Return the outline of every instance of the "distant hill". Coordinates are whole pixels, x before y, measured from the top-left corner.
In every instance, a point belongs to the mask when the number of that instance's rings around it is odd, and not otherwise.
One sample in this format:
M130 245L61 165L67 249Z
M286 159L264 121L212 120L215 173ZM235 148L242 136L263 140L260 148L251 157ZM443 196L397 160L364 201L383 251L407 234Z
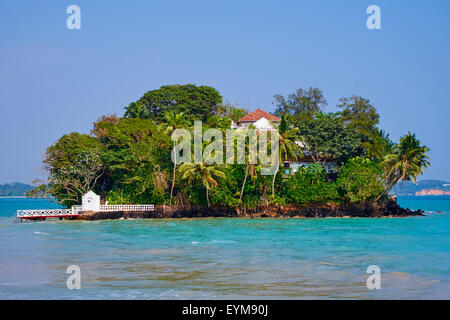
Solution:
M446 194L450 195L450 182L443 181L439 180L421 180L415 184L412 182L401 182L396 185L392 192L393 193L400 196L405 195L442 195Z
M16 182L12 182L14 183L9 183L1 185L0 186L0 197L13 196L25 196L27 192L34 188L33 187L33 186L27 184Z

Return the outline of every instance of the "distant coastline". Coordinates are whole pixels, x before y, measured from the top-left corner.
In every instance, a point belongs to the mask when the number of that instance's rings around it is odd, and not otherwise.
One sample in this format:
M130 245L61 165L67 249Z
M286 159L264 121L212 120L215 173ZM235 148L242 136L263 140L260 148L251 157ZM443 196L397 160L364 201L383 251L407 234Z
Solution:
M33 189L33 186L26 184L18 182L11 182L13 183L0 184L0 196L1 198L6 197L26 197L26 195L29 191Z
M446 191L438 189L425 189L415 193L414 196L450 196L450 191Z
M29 198L26 196L0 196L0 199L15 198Z
M416 183L410 182L401 182L396 186L394 188L392 193L398 196L437 196L450 195L450 186L449 182L444 181L440 180L421 180Z

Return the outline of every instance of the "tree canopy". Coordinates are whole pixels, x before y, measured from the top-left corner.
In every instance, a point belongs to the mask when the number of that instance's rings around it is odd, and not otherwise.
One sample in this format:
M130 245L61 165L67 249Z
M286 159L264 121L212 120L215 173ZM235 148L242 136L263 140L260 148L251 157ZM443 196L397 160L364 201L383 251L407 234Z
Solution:
M361 141L361 151L365 153L366 156L373 159L380 159L384 156L383 151L389 144L389 140L388 135L384 135L377 127L379 120L379 115L375 107L371 104L369 100L359 96L354 96L347 98L341 98L337 107L343 110L340 113L342 120L348 128L354 131L359 137Z
M315 161L320 162L330 158L335 160L339 163L343 163L349 159L358 155L361 144L361 141L354 131L347 127L341 119L338 114L328 113L325 114L320 112L315 114L311 120L305 123L299 128L300 138L306 144L306 148Z
M146 92L138 101L129 105L126 109L125 115L130 118L144 118L159 122L164 122L166 112L184 113L189 121L195 120L206 121L208 115L213 114L222 102L222 97L217 90L209 86L197 86L193 84L187 84L185 85L167 85L163 86L158 89Z
M321 89L310 87L307 91L300 87L296 92L285 97L279 94L274 96L276 108L275 114L279 116L290 116L295 125L299 125L311 119L315 113L322 111L322 107L326 106L327 102Z

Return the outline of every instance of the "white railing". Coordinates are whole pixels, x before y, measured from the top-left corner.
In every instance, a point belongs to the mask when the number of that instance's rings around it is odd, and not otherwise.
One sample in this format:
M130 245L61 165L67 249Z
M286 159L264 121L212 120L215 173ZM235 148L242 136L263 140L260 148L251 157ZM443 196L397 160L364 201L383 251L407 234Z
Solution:
M149 204L145 205L100 205L100 210L101 212L108 211L154 211L154 205L152 204Z
M17 210L17 217L20 218L28 218L47 217L61 217L78 215L78 211L74 213L72 209L42 209L40 210Z
M57 217L76 216L80 215L79 211L82 211L82 206L78 205L70 207L72 209L51 209L29 210L17 210L17 218L26 218L49 217ZM100 205L100 212L125 211L154 211L154 204L147 205Z
M74 215L78 215L79 213L77 212L82 211L82 206L80 205L75 205L71 207L72 212Z

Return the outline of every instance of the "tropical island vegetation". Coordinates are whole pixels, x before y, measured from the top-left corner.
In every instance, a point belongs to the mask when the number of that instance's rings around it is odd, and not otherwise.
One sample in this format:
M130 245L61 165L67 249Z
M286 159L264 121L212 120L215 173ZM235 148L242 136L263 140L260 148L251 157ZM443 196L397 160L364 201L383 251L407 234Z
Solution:
M224 132L236 121L246 115L248 111L224 102L219 92L211 86L181 85L169 85L147 92L139 99L126 107L123 116L105 115L96 120L90 135L73 132L63 136L46 150L44 165L48 172L48 181L34 188L28 195L46 197L67 206L80 203L82 195L91 189L112 204L132 204L147 203L180 206L190 205L253 208L264 205L289 205L312 206L320 204L370 204L386 201L391 190L400 182L415 180L429 165L427 153L429 149L421 144L414 133L408 132L395 144L379 126L379 114L369 100L358 96L342 98L335 113L325 112L323 108L328 104L319 88L300 89L288 96L275 95L276 115L281 118L278 133L279 137L280 169L274 176L261 175L259 162L255 164L228 164L212 165L204 163L175 165L170 158L174 143L171 139L172 132L179 127L193 130L193 120L203 121L203 130L217 128ZM300 168L294 173L283 168L283 162L300 160L307 155L312 160L309 166ZM336 165L335 174L331 174L324 169L323 163L332 159Z

